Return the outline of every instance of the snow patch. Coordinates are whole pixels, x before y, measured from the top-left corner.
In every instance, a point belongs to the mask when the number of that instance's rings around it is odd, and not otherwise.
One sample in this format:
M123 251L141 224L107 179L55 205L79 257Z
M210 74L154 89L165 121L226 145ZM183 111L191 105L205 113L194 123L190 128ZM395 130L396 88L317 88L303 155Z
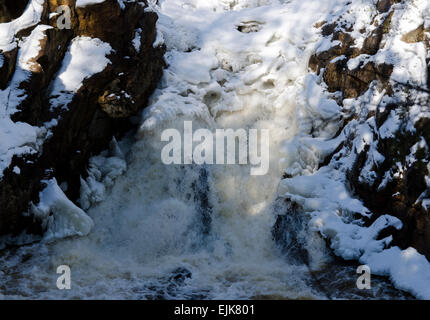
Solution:
M7 52L12 50L16 47L15 38L16 33L21 30L29 28L35 25L40 22L41 16L43 12L43 8L45 0L31 0L27 6L23 14L18 18L8 23L0 23L0 48L3 52Z
M85 7L91 5L102 3L106 1L107 0L77 0L76 3L76 7Z
M141 36L142 30L143 29L139 28L135 30L135 36L133 40L132 39L132 43L136 51L136 52L140 52L141 42Z
M66 237L77 235L80 236L84 236L89 234L93 226L93 221L85 212L70 201L58 185L55 178L44 182L48 185L39 194L40 201L37 206L33 205L32 208L32 212L35 216L43 221L42 226L47 229L44 236L44 240L60 239Z
M111 46L97 38L81 37L77 37L73 39L69 48L65 55L62 65L54 82L52 88L50 103L52 109L60 106L65 107L71 102L75 93L81 88L84 80L99 72L103 71L110 62L106 56L112 52Z

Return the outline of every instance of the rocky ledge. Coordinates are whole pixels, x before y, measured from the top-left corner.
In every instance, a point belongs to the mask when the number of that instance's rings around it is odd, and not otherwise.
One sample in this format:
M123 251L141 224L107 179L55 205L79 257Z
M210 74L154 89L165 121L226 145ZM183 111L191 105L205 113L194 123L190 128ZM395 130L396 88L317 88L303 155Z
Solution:
M0 5L0 128L0 235L42 234L44 228L39 220L29 213L32 205L38 205L40 192L46 187L48 181L55 179L67 197L74 202L79 197L80 177L85 177L89 158L107 148L112 138L134 129L130 119L146 106L148 99L161 77L164 64L164 47L156 43L156 27L157 15L149 10L146 0L126 1L109 0L101 1L63 0L5 0Z
M327 158L323 165L344 166L351 191L360 197L363 202L374 214L365 223L371 225L379 216L386 214L393 215L402 221L403 225L399 231L392 227L380 233L380 239L392 234L394 238L392 244L404 249L412 246L430 260L430 203L428 199L430 195L429 165L430 127L430 98L429 94L430 78L430 27L427 21L415 20L412 30L401 30L399 19L407 19L405 12L412 3L408 1L379 0L373 9L372 22L358 31L341 16L334 21L323 21L316 26L319 30L332 44L329 49L321 50L311 57L309 65L312 70L321 76L328 90L342 107L344 114L344 125L342 129L345 139L333 155ZM354 125L348 126L354 121Z

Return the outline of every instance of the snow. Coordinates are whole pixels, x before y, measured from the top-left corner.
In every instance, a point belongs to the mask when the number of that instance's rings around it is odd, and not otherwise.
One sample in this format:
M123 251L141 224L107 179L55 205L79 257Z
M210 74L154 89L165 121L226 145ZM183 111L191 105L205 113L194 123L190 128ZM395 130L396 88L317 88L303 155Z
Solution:
M10 51L16 47L15 38L16 33L21 30L28 28L35 25L40 21L43 10L43 7L45 0L31 0L24 12L20 17L8 23L0 23L0 50L6 52Z
M410 292L420 299L430 299L430 265L425 257L412 248L402 250L397 247L390 247L392 236L377 240L380 232L390 226L401 230L402 224L399 219L389 215L380 216L370 227L363 226L362 221L353 216L354 213L370 216L368 209L363 206L359 200L353 198L346 189L342 180L342 175L335 177L328 167L323 167L313 175L307 176L297 176L293 178L283 180L280 185L280 193L285 192L284 196L300 204L303 208L312 218L309 224L311 228L320 232L323 237L330 239L331 247L335 254L347 260L357 260L370 267L372 274L389 276L395 286L400 289Z
M399 130L400 124L401 123L399 117L395 111L396 110L392 110L389 115L387 119L384 123L379 129L380 135L380 137L385 139L390 138L394 138L395 133Z
M111 46L97 38L81 37L77 37L73 39L69 48L65 55L62 65L54 82L52 87L50 103L52 109L60 106L65 107L71 102L75 93L81 88L84 80L99 72L103 71L110 62L106 56L112 52Z
M369 211L362 204L359 200L352 198L350 193L346 188L342 181L336 180L336 176L329 176L331 173L329 168L324 167L311 175L298 175L292 178L281 181L280 186L280 193L302 205L305 210L315 211L321 208L328 211L344 211L344 214L349 213L358 213L364 216L369 216Z
M430 299L430 263L412 247L404 250L391 246L391 237L378 239L380 232L390 226L400 230L401 222L387 212L366 228L361 218L373 215L354 195L347 184L346 173L352 166L358 152L367 151L368 155L359 179L371 183L376 179L373 169L384 161L377 148L377 139L393 137L399 126L399 115L392 111L379 129L369 114L385 103L401 101L400 95L387 102L375 82L360 98L345 100L342 110L318 76L309 72L308 61L312 54L327 50L340 43L320 34L314 24L341 16L350 27L358 49L374 29L373 20L380 21L386 16L375 13L375 0L330 0L326 1L304 0L280 1L272 0L164 0L150 3L150 9L158 13L156 46L165 44L168 51L165 58L169 67L143 115L138 137L146 137L135 144L129 166L116 140L112 142L111 151L91 158L87 178L82 181L80 205L100 223L102 232L95 234L97 254L103 255L98 245L108 228L117 227L114 237L120 241L149 244L146 248L130 246L130 257L139 256L139 273L143 262L153 258L155 253L163 255L167 249L179 256L186 248L176 248L179 242L192 242L196 239L182 238L182 234L187 234L193 206L180 198L169 197L174 178L191 180L192 176L180 177L175 169L158 166L158 135L163 128L174 126L188 117L205 127L244 127L271 128L271 167L269 175L261 180L252 180L239 169L211 169L212 187L216 189L217 230L232 247L228 259L229 266L233 256L238 262L236 269L259 265L253 272L273 286L275 292L284 292L278 278L267 278L268 274L290 275L272 254L272 240L267 232L273 225L273 216L266 211L273 198L280 196L298 203L309 220L309 227L330 241L334 253L345 259L354 259L370 266L372 273L389 276L396 287L410 292L420 298ZM354 69L367 62L394 64L391 82L408 82L426 87L426 59L428 55L422 43L407 44L401 40L403 35L424 23L430 24L428 16L430 5L427 0L415 0L404 4L397 4L390 32L384 36L382 49L374 56L362 55L348 62L348 69ZM53 120L43 128L12 122L10 116L25 96L20 95L19 84L26 80L32 67L31 59L37 55L45 26L38 26L29 37L19 42L18 69L8 88L0 92L0 175L10 164L13 155L38 152L41 138L57 120ZM86 79L104 70L109 63L110 45L98 39L78 37L72 41L52 87L50 99L53 108L67 106ZM66 197L53 178L40 194L40 203L33 206L33 212L44 221L47 231L45 240L89 234L93 226L93 220ZM23 16L8 24L0 24L0 50L11 50L16 46L14 36L18 30L35 24L40 20L43 0L33 0ZM206 274L224 275L232 270L214 260L193 257L199 267L217 266ZM412 125L429 111L415 104L409 109ZM338 136L334 136L342 125L341 118L348 112L355 115ZM237 297L236 288L221 288L215 295ZM138 29L131 45L139 52L142 29ZM330 164L320 169L321 161L340 147ZM322 251L310 244L308 248L313 259L318 259ZM105 0L78 0L76 4L79 8ZM130 210L118 217L124 225L111 225L119 219L114 213L125 208ZM221 261L225 258L222 249L217 248L216 258ZM392 178L388 170L380 187ZM151 212L144 216L143 227L141 212L148 207ZM429 205L428 195L423 195L423 205ZM284 172L290 177L277 183ZM411 152L410 161L414 161L414 153L421 143ZM17 174L21 171L16 167L12 170ZM346 58L342 55L331 62ZM203 259L208 265L198 265ZM124 8L124 0L118 3Z
M85 6L96 4L102 3L106 0L77 0L76 3L76 7L87 7Z
M49 129L58 122L54 118L43 127L34 127L28 124L20 122L14 123L9 117L17 112L17 108L26 97L25 90L20 88L22 83L29 80L32 71L37 70L38 65L35 59L41 50L40 41L46 36L45 31L52 27L44 25L38 25L27 38L23 38L18 44L19 48L16 69L8 87L0 92L0 179L3 175L3 171L9 166L14 155L37 153L42 143L49 135ZM103 70L110 62L106 57L112 50L109 44L105 43L98 39L93 39L86 37L78 37L73 40L58 74L52 85L51 98L52 107L65 106L70 103L74 95L82 85L84 80ZM92 60L89 64L87 59Z
M397 247L392 247L392 248L376 253L370 253L363 256L360 261L369 265L373 273L377 275L389 275L395 286L404 290L410 292L418 298L428 300L430 299L430 265L426 258L411 247L405 250L401 250Z
M48 241L76 235L83 236L88 235L93 226L93 221L85 212L70 201L58 185L55 178L44 182L48 185L39 194L40 201L37 206L33 205L32 209L32 213L37 217L43 221L42 227L48 228L47 229L44 235L44 240Z
M10 119L10 115L14 114L17 110L17 106L26 98L25 92L20 87L22 82L29 80L30 75L33 68L37 67L37 63L33 60L38 55L41 48L39 43L45 36L44 31L52 27L44 25L39 25L33 30L29 36L18 42L19 49L17 59L16 69L8 87L4 90L0 90L0 180L3 176L3 172L10 164L14 155L30 154L38 151L40 144L39 137L44 134L44 130L22 122L14 122ZM23 23L30 20L25 20L22 17L15 20ZM0 24L0 33L4 25ZM34 3L34 8L37 9L37 3Z
M308 69L303 62L308 59L318 37L312 26L325 17L327 12L340 9L345 2L332 0L316 5L308 1L300 2L296 1L282 6L278 1L265 1L271 6L264 6L262 2L258 2L259 8L247 1L228 1L224 2L212 1L186 1L185 5L178 1L163 1L160 6L158 26L159 34L157 44L163 41L169 50L166 59L170 67L165 78L167 84L178 80L183 81L183 86L193 85L209 82L214 91L219 90L211 74L216 77L232 77L232 73L238 73L237 80L229 80L226 85L231 87L222 88L221 99L211 107L210 113L217 114L243 108L235 88L245 85L251 86L262 76L268 80L275 79L279 84L288 79L295 79ZM142 128L153 126L164 118L168 119L172 114L183 114L196 115L208 119L207 108L191 96L187 97L178 97L176 93L166 89L159 98L159 110L155 104L148 112L153 116L148 116ZM324 100L321 112L326 118L335 116L339 109L332 101ZM259 32L246 33L237 31L237 26L250 24L258 25ZM287 97L279 98L277 104L282 105ZM192 15L184 13L185 7L192 11ZM276 67L284 69L283 75L279 72ZM234 11L224 11L228 8L234 8ZM300 12L309 12L304 17ZM176 103L167 103L175 99ZM289 41L281 41L287 37ZM289 19L282 19L286 15ZM244 77L240 79L242 72Z
M9 87L4 91L8 93L7 109L8 114L13 114L17 112L17 108L26 97L25 90L20 88L21 83L29 79L32 71L37 71L37 64L34 60L38 55L41 49L40 43L46 36L45 31L52 28L52 27L45 25L38 25L31 33L29 37L23 39L18 45L19 49L18 53L16 69L10 83Z
M135 36L133 40L132 39L132 43L136 51L136 52L140 52L141 42L141 36L142 30L143 29L139 28L135 30Z
M306 79L305 85L307 90L306 95L309 108L311 113L315 114L319 117L323 119L330 119L338 117L340 114L340 108L338 104L332 99L325 98L324 89L316 83L314 76L310 75Z
M202 82L208 83L211 79L209 71L214 68L218 67L218 60L214 56L209 53L205 54L205 52L199 51L195 51L188 53L178 52L167 58L168 63L172 65L171 70L176 76L181 78L185 80L190 83L195 84ZM199 60L199 68L195 68L195 62Z
M380 231L390 226L400 229L402 225L399 219L389 215L380 216L371 226L367 228L355 223L345 223L339 215L327 210L323 213L315 213L310 225L320 231L323 236L331 239L331 247L334 251L336 255L340 256L347 260L359 260L363 263L367 262L366 256L372 253L372 255L383 252L385 248L389 245L392 240L391 236L380 240L376 240Z
M26 123L20 122L14 122L10 119L10 115L14 114L17 110L18 105L26 98L24 90L20 88L22 83L29 80L32 71L39 66L35 60L41 49L40 42L45 36L45 31L51 27L44 25L38 25L29 36L18 42L19 49L17 58L16 69L8 87L0 92L0 180L3 176L3 172L10 164L14 155L31 154L37 153L41 144L42 137L46 134L46 130L43 128L34 127ZM25 22L30 20L25 20L21 17L13 21L18 21ZM37 3L34 3L34 10L38 9ZM0 23L0 30L5 25ZM37 17L33 17L35 22Z
M0 118L0 178L3 178L3 172L10 164L14 155L35 153L37 149L37 129L25 123L20 122L14 123L7 116L6 118Z
M357 99L344 100L344 110L349 110L357 115L359 119L350 121L343 131L343 136L353 145L349 149L345 147L335 155L330 165L313 172L305 171L300 176L300 170L286 171L294 176L281 182L280 191L287 198L292 199L299 203L312 218L310 225L321 233L326 238L330 239L331 246L335 253L345 259L357 259L362 263L370 266L372 274L388 275L396 287L412 293L421 299L430 299L430 263L412 247L405 250L390 246L392 237L377 240L379 232L391 225L400 230L402 222L388 213L380 217L369 227L365 227L357 215L372 214L345 188L346 182L345 172L350 168L356 158L355 154L365 151L368 156L358 181L366 182L371 185L376 177L373 168L385 160L377 150L377 139L393 138L400 127L401 121L400 116L393 110L379 129L376 126L374 117L368 117L368 113L390 102L397 103L402 100L402 95L390 99L384 99L385 92L380 92L374 82L367 92ZM393 82L410 83L423 87L427 78L426 64L425 60L427 53L422 43L409 44L402 41L401 37L408 32L414 30L423 23L423 15L430 13L428 1L418 0L396 5L397 10L392 18L392 25L388 34L384 36L382 48L374 56L362 55L348 61L348 69L354 69L367 62L386 63L394 65L392 77ZM374 14L366 9L373 2L358 1L353 3L342 17L353 25L353 36L356 40L356 45L360 47L373 28L368 26L364 34L357 32L373 18ZM413 123L426 114L419 106L411 106L410 111L409 130L413 130ZM320 90L308 89L308 101L311 106L315 95L329 96L322 85ZM318 51L326 50L336 44L330 44L330 39L324 38L319 41ZM416 160L414 155L418 147L426 147L422 141L411 149L411 155L406 159L410 163ZM393 177L390 169L378 188L381 188ZM398 164L400 173L404 169ZM318 83L314 81L309 88ZM362 6L361 10L356 5Z

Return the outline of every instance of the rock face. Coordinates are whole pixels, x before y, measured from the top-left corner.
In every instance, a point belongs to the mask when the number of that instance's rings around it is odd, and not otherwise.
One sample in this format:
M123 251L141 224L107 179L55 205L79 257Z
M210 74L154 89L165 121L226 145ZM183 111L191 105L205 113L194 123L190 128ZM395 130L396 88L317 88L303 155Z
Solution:
M0 4L0 23L3 23L8 22L20 16L23 12L28 3L28 0L3 0Z
M146 1L129 1L121 4L116 0L107 0L101 3L77 8L75 0L36 0L44 6L39 21L16 31L9 51L0 49L0 90L12 90L7 102L8 106L15 97L19 102L9 118L15 123L23 123L48 130L36 152L26 152L14 155L11 162L3 172L0 182L0 235L17 235L24 231L39 234L43 232L40 222L27 214L30 204L38 202L39 193L44 187L43 180L55 177L69 198L74 201L79 197L80 176L85 177L88 159L106 148L113 137L133 129L129 119L143 109L162 75L164 46L155 47L157 14L146 10ZM53 101L58 98L54 93L59 70L67 64L67 52L76 37L98 38L112 49L106 58L110 61L103 70L85 78L76 92L67 93L70 99L53 107ZM39 29L42 33L39 42L39 52L26 63L28 76L16 88L22 95L14 97L13 86L17 73L21 71L17 61L23 48L15 42L34 36ZM7 0L0 5L0 22L6 23L21 15L28 1ZM61 4L70 8L70 29L62 27L61 14L53 14ZM97 63L89 57L85 64Z
M311 57L309 65L312 70L321 75L330 92L339 92L339 102L343 105L344 99L355 98L367 103L363 97L372 85L382 94L381 100L374 110L363 111L359 114L345 110L348 115L345 124L354 119L360 123L369 122L374 149L368 144L360 153L352 147L353 133L337 151L339 153L329 160L333 162L343 156L354 154L355 161L346 174L352 190L375 215L367 221L369 225L384 213L398 217L403 223L403 228L398 231L393 228L380 235L381 238L390 234L394 236L393 244L403 249L413 246L430 260L430 207L426 199L430 196L429 175L430 118L428 113L430 102L428 86L430 85L430 72L427 72L427 86L401 82L392 78L394 64L376 59L379 63L367 58L377 54L387 44L383 37L395 37L391 24L391 20L396 11L401 9L402 1L382 0L377 2L374 28L371 32L361 31L367 34L360 49L356 45L348 26L342 24L342 21L324 22L319 25L320 31L324 36L331 36L333 41L338 41L336 45ZM427 51L427 68L429 68L430 34L424 24L400 37L403 42L413 45L418 44ZM423 110L416 118L413 110Z
M337 41L339 44L327 50L312 56L309 63L310 68L319 74L323 68L323 78L327 85L330 92L334 92L341 91L343 99L355 98L361 95L368 90L371 82L377 80L386 87L389 86L388 81L392 72L392 66L384 63L376 64L373 62L360 63L350 69L347 62L362 55L373 55L379 50L383 34L388 27L391 19L392 11L375 30L372 31L365 39L362 48L358 48L354 46L355 40L348 32L349 29L345 26L339 25L335 22L330 24L325 23L322 27L322 35L327 36L332 35L332 41Z

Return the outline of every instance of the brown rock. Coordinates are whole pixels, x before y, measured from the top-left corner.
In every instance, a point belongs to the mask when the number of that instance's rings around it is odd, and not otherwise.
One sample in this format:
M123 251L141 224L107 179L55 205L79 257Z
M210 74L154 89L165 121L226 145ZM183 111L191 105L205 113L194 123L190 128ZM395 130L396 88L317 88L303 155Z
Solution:
M377 4L377 8L379 12L384 13L389 11L392 5L395 1L391 0L379 0Z
M407 43L411 43L422 42L425 40L424 27L424 25L421 25L416 29L402 36L401 40Z
M341 42L340 44L318 54L311 56L309 63L309 67L319 74L323 68L324 70L323 78L327 85L330 92L342 91L342 98L355 98L367 91L371 82L377 79L382 83L383 87L390 91L389 81L392 71L392 67L385 64L379 65L372 63L361 65L354 70L347 69L347 61L362 54L374 55L379 50L385 27L390 24L392 13L390 13L382 24L374 30L370 36L366 38L361 50L353 46L355 41L347 30L338 27L337 23L325 24L322 28L322 34L325 36L332 34L332 40ZM336 58L340 58L335 62L331 62Z
M41 22L55 27L45 31L45 35L40 44L42 48L32 62L32 72L28 80L21 84L27 96L11 120L24 122L34 125L39 125L54 118L58 120L58 124L52 129L52 137L45 141L40 154L15 156L0 182L0 234L18 234L25 230L29 233L42 234L40 223L31 216L23 215L28 209L31 202L38 203L38 193L44 188L41 180L55 177L60 184L66 182L68 186L66 194L73 201L79 197L80 176L86 177L86 168L89 158L107 148L113 136L119 136L133 128L128 119L144 108L148 99L162 76L164 47L153 48L152 44L155 40L157 15L152 12L146 12L140 3L125 3L125 9L120 9L116 0L108 0L100 4L72 10L72 30L60 30L56 28L56 17L48 19L48 12L56 12L56 6L64 4L74 6L76 0L49 0ZM61 65L63 58L72 38L78 36L96 37L110 44L116 50L108 57L111 63L101 72L84 81L83 85L73 98L67 109L51 111L49 103L50 85ZM5 58L0 77L0 85L5 87L13 74L17 51L1 53ZM142 28L141 51L137 53L131 43L136 28ZM118 103L108 97L113 93L122 97ZM20 31L19 36L30 34L35 27ZM12 170L17 165L22 173L18 176Z
M43 112L41 92L46 89L55 73L59 68L72 35L70 30L60 30L51 28L44 31L45 35L40 44L41 48L37 56L30 61L31 65L29 78L20 85L20 88L24 89L26 93L26 99L22 102L18 108L19 112L12 116L12 121L21 121L26 122L32 125L41 125L44 121L42 114Z
M383 34L383 27L381 26L374 30L370 36L366 38L363 44L363 47L360 53L372 55L376 54L379 49Z
M18 18L23 12L27 5L29 1L27 0L3 0L0 4L0 23L6 23L11 21L14 19Z

